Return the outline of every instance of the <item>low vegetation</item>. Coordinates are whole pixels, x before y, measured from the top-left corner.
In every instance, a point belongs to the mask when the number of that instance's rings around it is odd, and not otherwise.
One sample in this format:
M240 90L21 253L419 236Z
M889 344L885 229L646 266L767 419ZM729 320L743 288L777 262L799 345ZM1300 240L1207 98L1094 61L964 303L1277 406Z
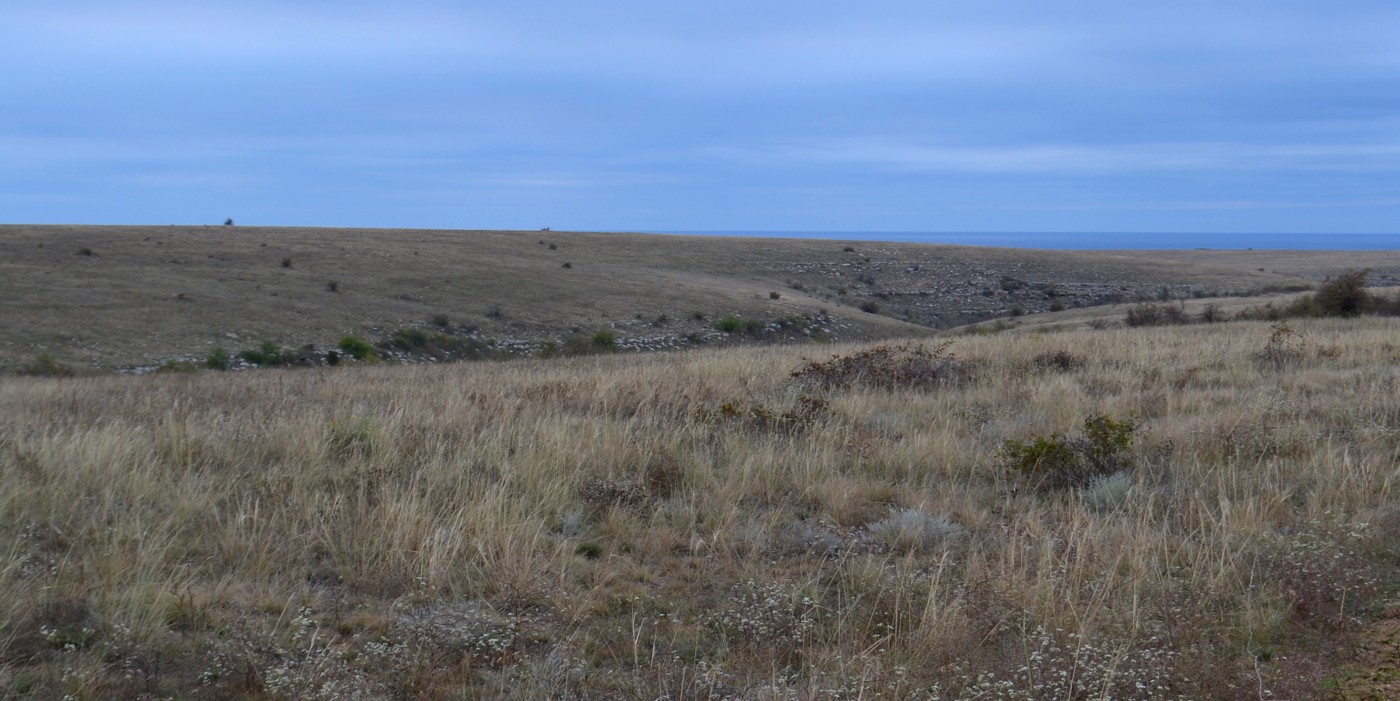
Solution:
M1276 305L1272 302L1242 310L1233 316L1237 319L1279 321L1292 318L1331 317L1349 318L1365 315L1400 316L1400 297L1393 298L1374 293L1367 289L1368 270L1345 272L1325 281L1315 292L1298 296L1286 304ZM1124 322L1129 327L1175 325L1194 323L1217 323L1228 318L1217 305L1206 305L1195 318L1186 312L1184 305L1142 302L1127 310Z
M1306 698L1356 689L1341 645L1379 614L1400 560L1395 458L1400 452L1396 373L1400 319L1371 318L1290 320L1287 332L1263 322L959 338L954 345L836 346L828 360L803 359L810 347L727 349L682 354L444 365L353 364L316 371L6 379L0 386L0 694L8 698L114 698L1009 699Z

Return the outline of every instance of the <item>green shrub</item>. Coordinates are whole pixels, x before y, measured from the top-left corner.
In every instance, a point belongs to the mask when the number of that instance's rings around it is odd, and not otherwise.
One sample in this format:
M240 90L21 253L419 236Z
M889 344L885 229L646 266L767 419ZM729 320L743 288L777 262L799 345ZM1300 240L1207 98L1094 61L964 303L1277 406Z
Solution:
M246 363L260 367L264 367L288 365L293 358L291 352L283 349L275 341L265 341L256 349L250 349L239 352L238 357Z
M377 359L377 355L373 347L367 342L354 336L345 336L339 340L337 345L338 349L354 359L361 361L368 361Z
M1369 270L1347 272L1325 282L1312 297L1316 312L1323 316L1354 317L1372 309L1372 297L1365 288Z
M719 320L714 323L714 328L725 333L734 333L740 330L743 325L743 320L739 317L734 315L730 315Z
M188 360L174 359L168 359L157 368L157 372L166 373L192 373L197 371L198 365L194 362Z
M326 437L328 448L338 456L343 457L368 454L372 446L374 434L374 424L372 420L366 417L353 416L348 419L328 422L326 429Z
M493 357L489 344L471 337L440 333L429 333L417 328L403 328L395 331L390 338L389 344L404 352L443 361L469 359L485 359Z
M229 355L225 348L221 346L216 346L210 350L205 362L206 367L214 370L225 371L230 368L230 360Z
M396 330L391 338L391 342L400 349L411 352L425 350L430 344L430 335L420 329L412 328Z
M604 330L600 330L593 335L592 340L593 347L603 352L612 352L617 350L617 341L616 336L612 331Z
M1131 443L1138 424L1131 419L1115 420L1106 415L1092 415L1084 421L1081 437L1070 438L1056 432L1046 436L1035 435L1025 440L1007 438L999 450L1000 461L1010 475L1027 480L1038 491L1050 491L1068 488L1082 488L1115 473L1130 471L1134 465Z

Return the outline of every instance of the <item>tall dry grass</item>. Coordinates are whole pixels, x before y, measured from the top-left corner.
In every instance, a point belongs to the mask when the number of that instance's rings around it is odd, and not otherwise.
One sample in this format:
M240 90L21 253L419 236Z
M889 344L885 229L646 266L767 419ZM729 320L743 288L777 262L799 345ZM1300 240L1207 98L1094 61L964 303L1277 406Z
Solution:
M0 680L7 694L37 698L514 698L975 699L1308 697L1328 683L1335 645L1374 611L1400 549L1395 487L1400 459L1400 325L1393 320L1301 321L1282 361L1260 355L1272 331L1263 323L962 338L953 347L962 381L924 391L804 386L789 373L845 347L774 348L540 362L67 379L0 378ZM1006 438L1075 433L1091 414L1137 420L1129 470L1076 490L1040 490L1008 473L998 452Z

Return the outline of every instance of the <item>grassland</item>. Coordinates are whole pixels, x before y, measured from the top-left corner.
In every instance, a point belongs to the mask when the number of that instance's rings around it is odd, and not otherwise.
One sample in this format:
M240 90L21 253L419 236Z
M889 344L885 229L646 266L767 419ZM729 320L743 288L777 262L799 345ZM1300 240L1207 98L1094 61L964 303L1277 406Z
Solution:
M179 358L201 361L216 346L235 352L270 341L295 349L311 343L325 350L347 334L378 344L402 329L445 331L514 355L530 355L549 342L561 344L572 334L612 333L623 348L656 350L721 345L735 340L714 328L717 321L733 315L754 331L743 340L775 343L908 337L990 318L1144 298L1236 295L1306 285L1348 268L1386 267L1372 278L1379 285L1400 265L1394 254L1214 252L1183 259L1167 253L1064 252L820 240L752 239L590 233L185 227L20 226L0 226L0 371L23 369L43 353L79 371L107 371Z
M1384 610L1399 555L1400 320L1297 320L1284 335L1265 322L969 336L926 356L863 346L781 346L505 363L358 367L162 376L6 377L0 383L0 690L13 698L1095 699L1384 697L1386 686L1347 647ZM1023 459L1038 435L1050 447L1047 462ZM1088 432L1102 416L1120 429L1098 442ZM836 353L852 365L811 367ZM905 369L897 387L879 381Z

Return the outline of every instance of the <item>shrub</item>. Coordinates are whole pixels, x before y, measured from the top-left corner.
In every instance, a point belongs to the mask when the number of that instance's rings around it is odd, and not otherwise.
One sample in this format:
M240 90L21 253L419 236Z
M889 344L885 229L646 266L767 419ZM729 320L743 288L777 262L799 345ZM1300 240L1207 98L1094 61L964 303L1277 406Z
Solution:
M1100 479L1118 472L1126 472L1135 465L1129 448L1138 425L1131 419L1115 420L1105 415L1093 415L1084 420L1081 437L1070 438L1058 433L1047 436L1032 436L1026 440L1010 438L1005 440L999 452L1003 467L1014 476L1029 480L1033 487L1041 491L1085 487Z
M781 298L781 293L777 291L771 291L769 294L770 299L776 300Z
M206 367L214 370L225 371L230 368L230 360L228 352L221 346L216 346L210 350L205 362Z
M843 252L852 253L853 253L857 250L852 246L848 245L843 247Z
M797 433L807 429L828 416L830 404L824 399L803 395L798 397L796 403L792 408L780 412L759 403L746 404L736 401L725 402L713 410L699 408L696 412L697 418L708 423L736 425L758 431L780 433Z
M334 293L339 291L338 288L338 281L332 280L327 283L326 287L327 291Z
M549 359L558 357L563 353L560 346L556 341L550 340L540 345L535 351L534 356L538 358Z
M412 328L396 330L391 337L391 343L402 350L409 351L420 351L426 349L430 343L430 335L420 329Z
M1126 501L1129 493L1134 485L1133 477L1126 472L1119 472L1094 478L1082 492L1082 497L1086 506L1092 511L1103 513L1114 511L1121 507Z
M1032 359L1032 366L1039 370L1054 372L1071 372L1086 366L1086 360L1082 357L1065 350L1042 352Z
M281 267L285 268L289 268L289 269L293 267L292 263L292 259L289 257L284 257L281 262Z
M561 267L564 269L570 269L573 267L572 266L571 262L564 262Z
M592 354L598 350L594 345L591 337L582 333L575 333L565 338L561 351L564 356L579 356Z
M1271 333L1263 348L1253 356L1257 364L1263 368L1272 370L1276 372L1281 371L1301 361L1303 354L1303 338L1287 324L1282 321L1271 326Z
M879 313L881 307L876 302L867 300L861 303L859 307L862 311L873 314Z
M593 335L592 340L593 347L604 352L612 352L617 350L617 342L615 333L607 330L600 330Z
M438 313L430 316L429 321L433 326L446 328L452 325L451 319L446 314Z
M240 359L249 364L261 367L288 365L294 357L286 350L271 340L262 342L259 348L241 351L238 355Z
M828 388L866 387L880 389L909 389L930 390L964 381L964 366L948 349L953 343L945 342L931 348L918 344L882 345L846 356L836 355L826 361L810 361L790 375L798 382Z
M736 333L743 325L743 320L736 315L730 315L719 320L714 323L714 328L725 333Z
M1129 309L1125 318L1125 323L1131 327L1159 325L1163 323L1162 308L1158 305L1142 303Z
M1365 288L1369 270L1347 272L1324 283L1312 297L1318 314L1325 316L1354 317L1370 310L1373 305L1371 296Z
M354 336L345 336L338 341L337 348L347 355L357 360L362 361L372 360L378 357L373 347L367 342Z
M224 226L233 226L235 221L231 218L227 218L224 223Z
M40 376L61 377L70 376L74 373L71 368L60 363L50 353L41 353L35 357L34 361L22 371L24 374Z
M1048 310L1054 312L1065 311L1066 306L1062 299L1058 297L1052 299L1052 300Z
M166 373L192 373L198 370L198 365L194 362L188 360L178 359L167 359L157 368L157 372Z
M86 256L90 257L95 255L92 249L87 247L83 247L78 251L78 255Z
M919 509L899 509L891 506L888 517L869 525L868 532L873 539L895 552L926 552L963 533L963 528L954 523L944 514L931 515Z

